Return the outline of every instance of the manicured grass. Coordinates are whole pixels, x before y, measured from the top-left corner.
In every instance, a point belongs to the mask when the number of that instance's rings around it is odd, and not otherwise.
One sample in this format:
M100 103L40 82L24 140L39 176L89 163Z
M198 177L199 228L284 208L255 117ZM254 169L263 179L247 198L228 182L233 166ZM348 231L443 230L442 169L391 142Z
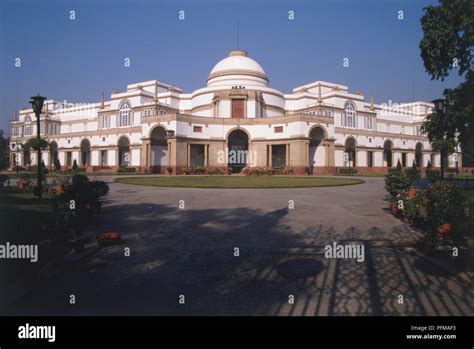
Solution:
M169 177L164 176L160 177L139 177L121 178L114 180L120 183L150 186L167 187L204 188L230 188L234 189L243 188L291 188L314 187L336 186L351 185L364 183L364 180L335 177L333 178L322 177L274 176L181 176L171 176Z

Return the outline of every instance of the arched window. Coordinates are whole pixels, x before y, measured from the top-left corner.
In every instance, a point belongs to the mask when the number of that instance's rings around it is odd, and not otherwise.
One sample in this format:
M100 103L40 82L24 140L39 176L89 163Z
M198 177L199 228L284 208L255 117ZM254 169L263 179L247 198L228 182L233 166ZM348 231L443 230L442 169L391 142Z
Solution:
M350 137L346 139L345 144L345 162L351 167L355 167L356 165L356 143L354 138Z
M355 105L351 102L346 102L344 115L343 126L350 127L356 127L356 110Z
M24 136L28 136L32 134L31 121L31 119L29 115L27 115L24 119Z
M122 101L119 107L119 111L118 126L130 126L131 124L131 110L130 103L127 101Z
M417 167L422 167L423 165L423 147L422 143L417 143L415 149L415 162Z

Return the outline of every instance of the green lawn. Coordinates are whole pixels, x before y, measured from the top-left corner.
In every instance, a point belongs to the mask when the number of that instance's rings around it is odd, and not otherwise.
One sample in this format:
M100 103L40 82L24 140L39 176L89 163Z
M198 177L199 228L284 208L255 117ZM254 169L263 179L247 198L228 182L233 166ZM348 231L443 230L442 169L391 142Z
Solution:
M174 176L164 177L141 177L119 178L114 181L121 183L150 186L167 187L204 188L231 188L235 189L242 188L290 188L313 187L338 186L364 183L364 181L357 179L334 177L335 178L319 177L267 176L258 177L260 176Z

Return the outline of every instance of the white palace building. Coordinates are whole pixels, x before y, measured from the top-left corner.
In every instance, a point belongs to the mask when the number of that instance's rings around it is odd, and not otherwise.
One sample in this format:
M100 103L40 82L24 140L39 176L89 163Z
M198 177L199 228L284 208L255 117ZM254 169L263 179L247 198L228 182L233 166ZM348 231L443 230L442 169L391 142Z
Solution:
M164 173L170 166L177 175L185 168L196 166L225 169L231 168L237 173L244 167L292 167L296 174L303 174L307 166L315 173L333 173L342 168L356 167L359 173L384 172L399 162L406 168L414 163L423 168L430 162L436 168L440 163L439 155L432 152L428 139L420 133L420 126L433 107L431 103L419 102L397 105L376 105L371 96L368 102L361 92L350 93L347 86L321 81L317 81L295 88L287 94L270 87L268 78L263 68L244 51L235 49L213 67L208 77L206 86L186 94L180 88L155 80L130 84L124 92L114 91L108 100L101 99L99 103L77 104L46 100L40 120L42 137L50 143L49 149L43 151L42 159L47 167L52 166L57 158L63 168L70 168L75 161L89 172L110 172L124 166L131 167L142 173ZM11 165L35 166L37 161L35 152L22 148L22 144L36 135L36 120L32 109L22 109L11 123ZM461 153L450 157L449 166L461 165ZM247 156L234 156L236 152Z

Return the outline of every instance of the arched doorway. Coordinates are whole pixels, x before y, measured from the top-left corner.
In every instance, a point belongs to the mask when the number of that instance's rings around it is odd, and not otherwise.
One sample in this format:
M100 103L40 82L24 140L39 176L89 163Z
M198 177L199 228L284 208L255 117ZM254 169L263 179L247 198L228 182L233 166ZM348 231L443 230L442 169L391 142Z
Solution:
M56 142L54 141L52 142L51 142L49 146L50 162L50 168L53 170L58 159L58 146Z
M320 166L325 166L326 159L325 158L325 151L324 147L320 146L325 137L324 129L320 127L314 127L311 131L309 136L310 140L309 147L309 164L308 164L311 168L317 166L322 167Z
M130 163L130 143L127 137L123 136L119 138L118 145L118 163L119 167L125 167L129 165Z
M83 139L81 142L80 146L81 150L80 164L83 166L89 166L90 164L90 143L88 139Z
M23 166L30 166L31 164L31 156L30 149L26 147L24 147L23 150Z
M164 173L168 162L168 148L166 138L166 130L160 126L156 126L152 131L150 137L151 153L150 155L151 159L150 163L152 167L151 171L154 173Z
M417 143L415 149L415 162L417 167L422 167L423 165L423 155L422 150L423 152L423 147L422 143Z
M392 167L393 165L393 157L392 150L393 146L391 141L390 140L386 140L384 143L384 161L386 165L386 167Z
M228 148L229 152L228 157L228 167L232 168L233 173L238 173L245 167L247 162L248 146L248 136L244 131L240 130L233 130L228 137Z
M349 167L355 167L356 165L356 143L354 138L350 137L346 139L345 144L345 160L346 160Z

